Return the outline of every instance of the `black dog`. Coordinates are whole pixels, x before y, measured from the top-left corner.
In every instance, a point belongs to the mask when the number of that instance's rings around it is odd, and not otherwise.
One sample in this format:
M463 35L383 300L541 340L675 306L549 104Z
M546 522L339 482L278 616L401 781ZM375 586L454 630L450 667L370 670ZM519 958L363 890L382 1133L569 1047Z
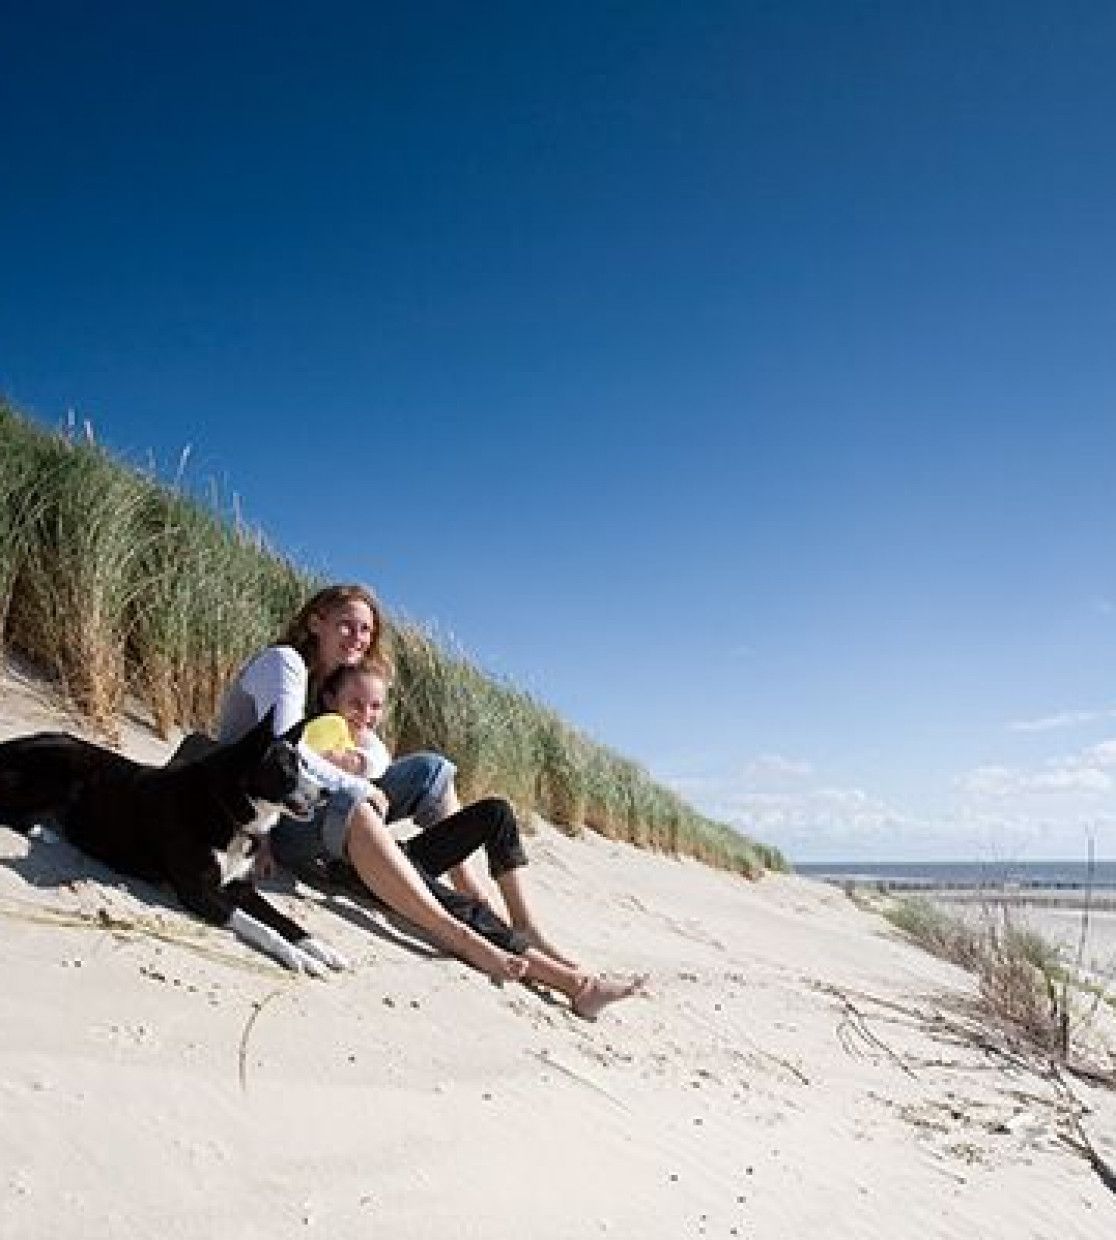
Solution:
M302 724L280 738L273 737L271 712L236 744L203 746L200 757L179 757L163 768L143 765L90 742L62 733L41 733L0 744L0 820L24 831L38 822L56 824L76 847L125 874L169 884L185 907L209 923L229 926L237 935L291 968L319 976L346 966L342 957L273 907L250 883L253 854L281 811L307 818L321 790L303 771L296 748Z

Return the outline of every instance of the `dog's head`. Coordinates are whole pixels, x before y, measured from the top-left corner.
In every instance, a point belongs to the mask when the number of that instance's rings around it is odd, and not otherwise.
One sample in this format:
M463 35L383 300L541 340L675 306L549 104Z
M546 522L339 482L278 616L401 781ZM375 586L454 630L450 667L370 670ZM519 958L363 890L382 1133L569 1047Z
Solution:
M238 827L250 834L264 835L280 812L308 821L321 796L321 787L308 772L296 748L304 726L303 720L279 737L272 733L274 710L269 710L262 720L238 741L223 752L223 763L228 774L224 789L226 806Z
M220 773L215 783L210 785L222 812L213 819L211 842L222 885L232 880L249 880L261 842L282 813L309 821L322 793L322 788L309 774L297 748L303 728L301 721L286 733L277 737L272 734L273 710L236 744L221 749L212 760Z

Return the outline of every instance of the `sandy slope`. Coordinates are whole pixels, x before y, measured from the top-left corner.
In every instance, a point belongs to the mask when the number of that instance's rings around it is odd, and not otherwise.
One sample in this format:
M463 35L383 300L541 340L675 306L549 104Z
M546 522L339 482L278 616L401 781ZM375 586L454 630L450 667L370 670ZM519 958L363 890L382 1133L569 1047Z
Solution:
M1048 1079L950 1034L973 997L968 977L910 947L835 891L799 879L770 877L756 885L593 838L574 842L546 828L531 840L535 889L556 940L600 967L650 970L654 991L585 1025L557 1004L515 985L501 989L397 933L374 913L280 887L277 899L356 962L354 972L327 983L293 979L220 932L200 927L143 884L124 883L64 845L26 839L0 826L0 1117L0 1237L31 1237L429 1237L742 1236L1087 1238L1116 1234L1116 1197L1061 1137L1072 1133L1067 1100ZM0 698L0 737L58 723L53 704L31 682L8 676ZM1095 1148L1116 1163L1116 1097L1073 1081ZM135 727L125 737L129 752L157 759L165 747Z

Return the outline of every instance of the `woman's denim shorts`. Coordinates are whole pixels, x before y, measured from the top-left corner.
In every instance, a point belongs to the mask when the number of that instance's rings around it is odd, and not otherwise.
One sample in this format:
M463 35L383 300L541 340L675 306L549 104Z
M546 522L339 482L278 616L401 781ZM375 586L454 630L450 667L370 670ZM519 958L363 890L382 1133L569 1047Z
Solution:
M286 816L281 817L270 833L270 843L276 859L284 867L297 870L325 857L337 859L345 859L345 844L350 819L361 799L349 792L337 791L330 794L327 801L319 806L310 822Z
M421 828L429 827L442 816L444 800L457 769L451 761L435 753L416 753L394 761L376 782L389 799L389 823L409 817ZM350 793L339 791L331 794L309 823L284 815L270 832L270 842L276 859L287 868L297 869L323 857L346 860L345 845L350 818L359 800Z
M444 816L444 801L456 771L455 764L439 754L420 751L395 760L375 782L387 796L389 801L388 821L392 822L402 819L412 819L419 828L424 829L432 825Z

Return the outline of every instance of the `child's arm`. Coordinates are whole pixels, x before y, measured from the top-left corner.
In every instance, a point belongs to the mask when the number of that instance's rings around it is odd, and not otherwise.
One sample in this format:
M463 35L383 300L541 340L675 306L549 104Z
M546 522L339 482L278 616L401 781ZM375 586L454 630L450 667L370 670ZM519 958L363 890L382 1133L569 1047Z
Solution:
M353 734L355 748L349 751L350 756L356 757L360 764L359 774L371 782L380 776L390 763L390 754L383 742L373 729L361 729ZM380 815L387 821L390 805L388 796L373 782L368 798Z
M362 775L369 779L378 779L392 762L392 755L378 733L371 729L362 729L354 738L354 742L363 757L364 765Z
M367 763L363 754L359 749L352 749L342 750L332 749L322 753L321 756L327 761L352 775L364 777Z
M331 764L352 775L368 780L365 798L379 816L386 821L390 804L387 796L379 787L368 778L369 765L366 754L359 747L343 750L328 750L318 755Z
M365 761L360 752L354 749L348 724L341 716L334 713L327 713L315 717L306 724L300 743L300 751L309 751L318 767L338 772L331 782L326 782L314 772L326 788L344 787L346 780L360 783L360 799L368 799L378 803L378 799L370 796L371 782L365 777Z

